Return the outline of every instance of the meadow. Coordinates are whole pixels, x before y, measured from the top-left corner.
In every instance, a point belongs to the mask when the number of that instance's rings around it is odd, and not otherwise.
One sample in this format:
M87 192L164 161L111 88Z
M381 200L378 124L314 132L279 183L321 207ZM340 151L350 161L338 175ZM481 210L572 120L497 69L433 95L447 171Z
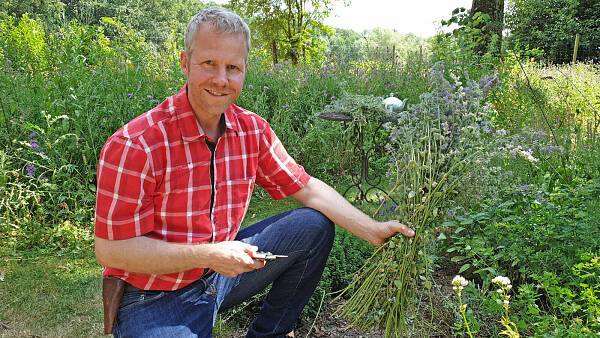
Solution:
M403 172L425 167L429 155L414 150L433 143L439 149L439 172L454 180L423 222L420 251L415 252L415 279L409 292L415 299L406 309L405 336L468 336L493 337L518 333L523 336L566 337L597 336L600 332L600 133L600 65L589 63L554 65L543 62L535 51L506 51L502 59L474 55L449 38L423 59L412 54L399 59L383 48L355 59L329 53L311 64L273 64L258 53L251 53L244 89L237 104L260 114L271 124L291 155L311 173L343 192L360 165L353 153L350 138L352 124L324 120L315 115L351 95L408 98L404 120L386 125L386 133L376 134L388 144L373 160L371 168L384 178L383 187L392 193L375 197L381 202L357 204L375 218L407 221L421 196L426 203L429 190L401 179ZM97 159L105 140L125 123L178 91L185 81L179 66L179 41L175 37L158 47L112 18L102 24L121 35L109 39L100 28L72 22L50 32L41 22L25 17L0 21L0 308L0 336L96 336L101 334L100 268L93 255L93 224ZM342 301L359 288L351 283L375 248L338 228L334 248L318 290L303 313L303 325L324 314L321 306L346 289ZM295 201L272 202L262 189L256 189L243 226L297 206ZM222 316L214 334L228 337L228 327L244 324L259 302L254 300ZM510 278L510 288L500 288L492 281L499 276ZM465 278L453 290L450 279L457 274ZM442 182L422 173L430 188ZM367 124L365 133L375 128Z

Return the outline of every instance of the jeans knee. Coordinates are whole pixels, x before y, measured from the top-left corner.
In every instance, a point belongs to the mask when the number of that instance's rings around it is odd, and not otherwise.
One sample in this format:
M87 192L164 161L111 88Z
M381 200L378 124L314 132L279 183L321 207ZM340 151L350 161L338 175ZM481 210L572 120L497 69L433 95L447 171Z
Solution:
M303 226L305 232L312 233L315 237L315 241L319 241L321 240L329 246L332 246L335 234L335 226L333 222L328 218L320 212L314 209L310 208L303 208L302 212L305 219L305 222Z

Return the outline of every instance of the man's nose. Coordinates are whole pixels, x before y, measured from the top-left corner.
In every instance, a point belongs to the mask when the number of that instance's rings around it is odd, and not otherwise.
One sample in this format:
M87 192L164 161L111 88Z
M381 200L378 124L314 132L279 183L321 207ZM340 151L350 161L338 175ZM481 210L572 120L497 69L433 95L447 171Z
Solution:
M215 71L213 78L214 85L223 86L227 85L228 80L227 79L227 72L225 68L223 67L218 67Z

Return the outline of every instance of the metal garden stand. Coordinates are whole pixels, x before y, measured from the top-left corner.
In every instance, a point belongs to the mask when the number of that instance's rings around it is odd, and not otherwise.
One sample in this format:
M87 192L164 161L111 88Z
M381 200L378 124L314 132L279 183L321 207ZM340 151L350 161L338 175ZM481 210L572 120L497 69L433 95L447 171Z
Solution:
M354 187L358 192L354 199L354 202L377 202L377 200L369 197L369 193L375 191L379 191L387 195L386 191L380 187L382 177L369 171L369 162L385 145L385 139L377 138L378 133L382 130L384 123L393 121L396 119L389 117L381 120L364 122L354 121L352 117L341 113L336 113L327 112L317 114L318 117L327 120L348 122L352 124L352 133L350 136L350 141L354 155L358 158L360 165L360 172L355 172L350 174L352 183L343 193L344 198ZM372 135L365 135L364 129L370 123L377 123L377 126ZM371 146L365 145L365 137L372 137Z

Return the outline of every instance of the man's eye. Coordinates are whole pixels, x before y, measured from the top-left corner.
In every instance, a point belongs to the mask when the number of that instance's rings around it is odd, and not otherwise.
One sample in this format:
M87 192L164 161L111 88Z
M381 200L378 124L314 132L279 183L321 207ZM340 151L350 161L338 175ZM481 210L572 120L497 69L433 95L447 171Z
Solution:
M238 67L234 65L229 65L228 68L232 70L234 70L238 69Z

